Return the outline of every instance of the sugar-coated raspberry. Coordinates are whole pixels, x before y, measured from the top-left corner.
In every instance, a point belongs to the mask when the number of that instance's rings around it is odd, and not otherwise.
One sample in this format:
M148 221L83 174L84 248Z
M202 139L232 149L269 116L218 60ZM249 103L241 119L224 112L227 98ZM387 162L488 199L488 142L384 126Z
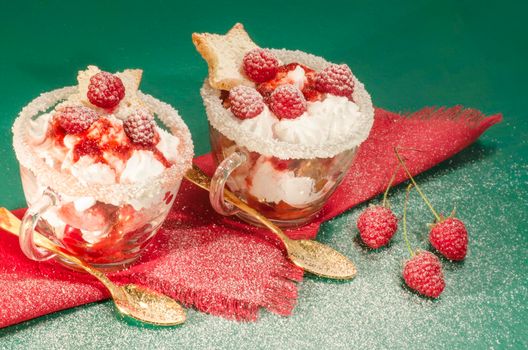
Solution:
M352 94L354 85L352 72L346 64L336 65L338 64L332 64L317 74L316 79L316 87L319 91L335 95L348 97Z
M312 102L324 99L323 98L322 93L317 90L315 86L316 72L307 66L294 62L280 66L276 75L273 79L258 85L257 89L267 103L271 94L278 86L286 84L295 84L288 76L288 73L300 66L305 72L306 81L302 89L302 92L306 100Z
M467 252L468 236L466 228L463 222L459 219L450 217L434 225L430 231L429 238L431 245L446 258L450 260L459 261L464 260Z
M229 95L229 100L232 113L237 117L241 119L245 119L252 118L258 115L263 111L264 107L264 101L262 96L253 88L245 86L239 85L230 90Z
M91 109L87 107L81 106L74 106L70 107L65 107L61 108L56 112L55 116L58 120L61 127L69 134L77 134L82 132L88 129L98 118L97 113Z
M110 73L102 71L92 76L89 83L88 88L87 96L89 100L93 105L104 108L112 108L118 105L125 95L125 88L120 78Z
M246 74L251 80L257 83L261 83L274 78L277 73L279 65L279 61L271 51L266 49L256 48L246 53L243 59L243 67Z
M424 251L420 251L404 264L403 277L408 287L425 296L432 298L438 298L444 289L445 287L445 283L440 260L435 255L430 252Z
M289 119L297 118L305 112L307 108L307 103L305 98L301 91L296 86L289 84L285 84L277 87L270 96L269 101L270 107L274 114L280 119L284 118Z
M154 119L152 115L146 111L139 110L135 112L128 117L123 124L125 132L133 143L145 146L149 146L153 144L155 137L155 123Z
M357 221L357 226L362 240L369 248L376 249L381 247L387 245L397 230L398 226L398 221L396 216L391 209L384 206L377 205L375 206L370 206L361 213Z

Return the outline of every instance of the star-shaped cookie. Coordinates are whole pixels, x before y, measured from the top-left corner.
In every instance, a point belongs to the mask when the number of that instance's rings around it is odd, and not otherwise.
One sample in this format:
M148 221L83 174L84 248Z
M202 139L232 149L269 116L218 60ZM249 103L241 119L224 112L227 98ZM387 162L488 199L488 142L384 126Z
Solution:
M236 23L225 35L221 35L208 33L193 33L192 38L194 44L197 50L207 62L209 69L209 83L214 89L229 90L235 86L240 85L254 86L254 83L247 78L243 72L242 63L244 55L249 51L258 47L251 39L241 23Z
M146 108L137 94L142 76L142 69L126 69L122 72L113 73L120 78L125 88L125 96L116 107L110 110L104 109L93 105L87 97L87 93L90 82L90 78L101 71L97 66L89 65L86 70L79 71L77 76L78 84L78 94L73 94L67 99L56 107L77 106L81 104L96 110L101 115L111 114L120 119L126 119L131 112L132 111L138 108Z

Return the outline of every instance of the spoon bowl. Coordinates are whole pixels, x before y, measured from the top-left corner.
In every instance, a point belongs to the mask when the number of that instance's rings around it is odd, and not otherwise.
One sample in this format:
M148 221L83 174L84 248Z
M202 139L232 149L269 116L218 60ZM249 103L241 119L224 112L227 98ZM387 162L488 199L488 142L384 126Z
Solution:
M128 284L120 286L114 283L102 272L98 270L76 257L72 255L62 247L58 246L46 237L34 231L34 238L36 245L58 255L69 262L73 265L87 272L99 280L109 291L118 311L124 316L128 317L146 324L158 326L173 326L185 322L186 316L185 309L175 300L163 294L143 286L139 286L134 284ZM21 225L21 221L8 210L5 208L0 208L0 228L17 236L20 230Z
M289 258L296 265L300 267L304 270L321 277L342 280L348 280L354 278L357 272L354 264L346 257L329 246L313 240L293 240L289 239L285 244L287 245Z
M145 287L133 284L121 285L121 289L124 293L124 299L114 299L116 307L122 315L141 321L141 322L159 326L172 326L184 323L186 318L186 314L182 306L173 299L163 294L154 291Z
M228 202L257 220L275 234L283 243L287 251L288 257L294 264L311 273L322 277L341 280L348 280L354 278L357 272L354 264L348 258L329 246L313 240L295 240L291 239L277 226L264 216L241 200L231 192L224 188L224 197ZM205 174L194 164L192 169L188 170L184 177L192 183L206 190L210 190L211 179Z

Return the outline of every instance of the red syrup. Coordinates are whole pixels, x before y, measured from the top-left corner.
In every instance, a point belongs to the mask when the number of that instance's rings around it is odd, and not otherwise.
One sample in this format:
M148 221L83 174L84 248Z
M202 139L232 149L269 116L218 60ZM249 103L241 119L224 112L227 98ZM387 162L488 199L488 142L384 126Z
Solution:
M124 136L124 132L121 125L117 125L105 117L101 117L95 122L86 131L74 135L80 139L73 148L73 159L75 163L83 156L91 156L96 162L106 164L112 167L112 164L107 161L104 154L111 155L126 163L130 158L135 150L143 150L152 152L155 158L167 168L173 166L156 147L159 140L159 134L156 133L154 142L148 146L132 143L128 137ZM67 134L57 121L53 120L50 130L50 136L58 146L64 147L64 138Z
M148 223L138 227L137 221L142 219L142 214L129 205L118 206L97 202L94 206L82 212L77 212L72 203L66 203L59 210L59 216L67 224L63 234L62 242L65 247L88 262L94 264L105 264L117 261L127 261L137 256L137 250L146 244L151 235L153 229ZM85 131L74 135L77 139L73 152L73 159L75 163L83 156L89 156L97 162L113 166L107 159L118 158L124 163L128 161L135 150L151 151L153 156L168 169L172 165L156 147L160 140L159 133L155 133L154 142L148 146L133 143L125 133L122 126L102 116ZM48 134L56 147L65 147L64 138L68 135L58 122L53 119ZM89 242L83 237L83 231L94 233L98 231L105 232L101 237ZM169 206L174 196L169 192L163 203Z

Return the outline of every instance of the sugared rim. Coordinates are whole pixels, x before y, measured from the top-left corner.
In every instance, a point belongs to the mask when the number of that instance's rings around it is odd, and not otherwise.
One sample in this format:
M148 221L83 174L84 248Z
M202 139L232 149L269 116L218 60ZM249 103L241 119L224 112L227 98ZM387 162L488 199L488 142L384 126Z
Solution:
M131 200L138 198L146 193L155 193L159 191L160 187L168 189L179 182L186 171L192 166L193 144L189 130L176 110L172 106L138 90L139 97L157 116L160 121L180 140L179 151L180 158L170 167L166 169L159 175L148 180L130 184L113 184L109 185L93 184L87 185L80 182L71 174L63 173L47 165L44 160L36 155L29 142L29 121L34 117L47 111L58 103L78 91L76 86L57 89L42 94L24 107L15 121L12 129L13 133L13 143L17 159L21 165L29 169L38 176L38 181L42 184L61 194L77 197L92 197L99 201L116 205L127 203Z
M355 137L348 135L335 139L329 140L325 143L316 145L295 144L273 139L263 139L254 134L241 129L237 122L231 117L231 112L223 107L220 98L220 91L211 87L206 79L201 89L201 94L205 106L208 119L211 125L225 136L251 151L284 159L307 159L332 157L342 152L358 146L367 138L373 122L374 112L370 96L360 81L354 75L354 89L352 97L354 101L358 106L362 117L362 122L371 124L366 131ZM320 57L302 52L283 49L272 49L276 56L285 64L293 62L298 62L318 71L332 64Z

